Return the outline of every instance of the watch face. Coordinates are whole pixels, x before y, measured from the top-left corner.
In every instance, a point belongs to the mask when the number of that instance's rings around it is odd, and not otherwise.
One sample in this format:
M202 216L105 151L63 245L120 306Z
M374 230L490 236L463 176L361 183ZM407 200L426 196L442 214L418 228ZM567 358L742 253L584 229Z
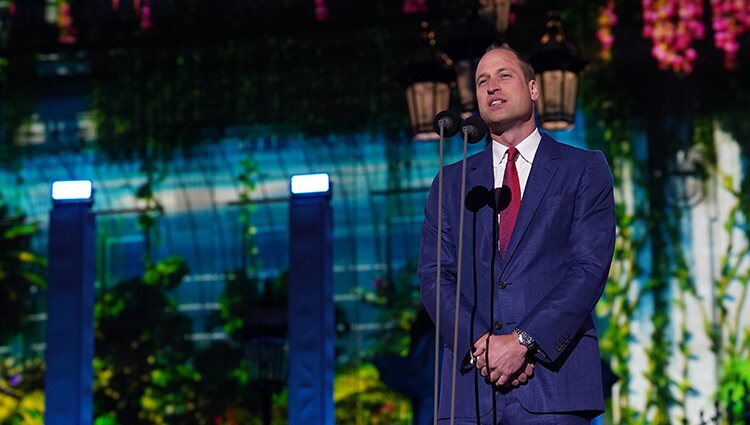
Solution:
M523 331L519 331L518 333L519 337L519 342L523 345L528 347L533 344L533 339L527 333Z

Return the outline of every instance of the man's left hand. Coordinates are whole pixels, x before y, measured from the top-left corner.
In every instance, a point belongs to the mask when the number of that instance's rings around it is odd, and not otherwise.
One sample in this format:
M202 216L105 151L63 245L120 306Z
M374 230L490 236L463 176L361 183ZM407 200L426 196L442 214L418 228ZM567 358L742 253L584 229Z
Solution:
M520 344L515 333L504 335L489 335L489 341L485 338L479 338L474 354L477 358L476 365L482 375L488 378L488 380L498 386L502 386L512 383L525 365L528 348Z

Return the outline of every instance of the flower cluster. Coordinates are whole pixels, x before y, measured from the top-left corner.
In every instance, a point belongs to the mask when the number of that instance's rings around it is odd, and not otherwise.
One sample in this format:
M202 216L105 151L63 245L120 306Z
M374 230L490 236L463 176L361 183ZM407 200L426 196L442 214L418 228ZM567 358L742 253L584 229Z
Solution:
M140 27L145 30L149 29L153 27L153 22L151 18L151 9L150 0L133 0L133 9L136 14L140 19ZM111 6L114 11L119 10L121 4L121 0L111 0Z
M323 21L327 19L329 13L327 7L325 3L325 0L315 0L315 16L317 21Z
M661 69L671 69L676 73L691 73L698 53L692 47L693 40L705 38L705 28L702 22L703 11L702 0L642 0L644 22L643 36L652 40L652 55L656 58Z
M57 21L60 32L58 38L59 43L70 44L76 43L77 39L76 34L77 30L74 26L70 3L65 0L60 0L57 5L58 7L58 19Z
M612 54L612 46L614 42L613 27L617 24L618 20L615 10L615 0L609 0L606 6L601 8L597 21L598 28L596 34L598 40L601 45L599 55L604 61L610 61Z
M403 8L403 12L408 14L419 13L427 12L427 8L424 0L404 0Z
M711 0L712 14L712 25L714 32L714 42L717 48L724 52L724 61L726 69L736 69L737 65L737 61L736 57L739 46L737 39L744 31L750 31L750 3L746 0Z
M151 13L150 0L143 0L142 6L140 8L140 24L141 28L145 30L149 29L153 27L153 23L151 19Z

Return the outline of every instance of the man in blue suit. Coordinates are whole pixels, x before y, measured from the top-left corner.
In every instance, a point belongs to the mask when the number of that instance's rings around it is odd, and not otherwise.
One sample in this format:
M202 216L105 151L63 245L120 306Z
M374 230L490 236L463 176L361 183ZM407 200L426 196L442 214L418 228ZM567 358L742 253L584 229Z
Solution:
M534 103L540 95L532 66L509 47L493 47L480 60L476 74L477 97L481 117L488 125L493 142L483 151L467 159L466 193L461 193L461 163L445 166L441 234L441 278L437 283L438 185L436 177L428 198L422 232L419 272L423 302L433 320L439 315L439 330L444 342L438 417L441 423L476 424L587 424L604 410L599 348L592 312L603 291L611 263L615 236L615 219L612 176L603 154L561 144L535 128ZM460 208L466 208L463 234L459 234ZM458 270L459 238L463 238L462 270ZM459 272L461 277L460 293L456 292ZM458 349L453 353L455 335Z

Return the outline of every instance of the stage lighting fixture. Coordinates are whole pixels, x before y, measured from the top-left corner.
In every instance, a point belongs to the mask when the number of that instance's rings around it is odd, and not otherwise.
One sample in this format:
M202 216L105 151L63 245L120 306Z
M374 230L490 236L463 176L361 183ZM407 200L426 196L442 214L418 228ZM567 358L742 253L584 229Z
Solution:
M302 196L317 195L330 194L331 187L330 178L327 173L317 173L311 174L295 175L291 177L290 184L291 192L292 196Z

